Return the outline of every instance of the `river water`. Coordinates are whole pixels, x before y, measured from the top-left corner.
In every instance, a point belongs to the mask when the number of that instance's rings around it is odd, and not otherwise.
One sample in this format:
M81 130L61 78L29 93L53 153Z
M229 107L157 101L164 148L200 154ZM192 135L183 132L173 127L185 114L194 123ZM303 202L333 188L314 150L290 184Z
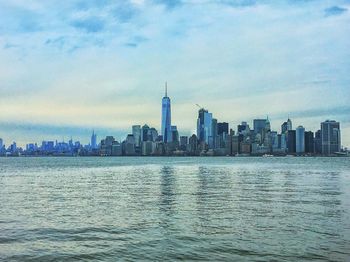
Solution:
M350 261L350 158L269 158L195 157L191 158L143 157L101 158L97 157L75 158L0 158L0 261L96 261L139 260L159 261L174 260L235 261L262 261L271 260L286 261L321 260Z

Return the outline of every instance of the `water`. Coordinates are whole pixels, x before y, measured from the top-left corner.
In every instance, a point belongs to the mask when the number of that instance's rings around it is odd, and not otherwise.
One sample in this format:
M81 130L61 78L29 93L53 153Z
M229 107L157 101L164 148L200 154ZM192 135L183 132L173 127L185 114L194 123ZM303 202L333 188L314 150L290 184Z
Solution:
M95 261L140 260L160 261L181 259L186 260L244 260L248 261L257 260L299 261L312 259L321 260L350 261L350 158L125 158L0 158L0 261L62 261L91 260Z

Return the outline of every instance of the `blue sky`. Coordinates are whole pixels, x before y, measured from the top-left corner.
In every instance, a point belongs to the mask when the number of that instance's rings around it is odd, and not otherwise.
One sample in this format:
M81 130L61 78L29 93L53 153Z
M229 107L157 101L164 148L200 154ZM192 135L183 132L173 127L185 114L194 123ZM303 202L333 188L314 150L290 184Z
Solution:
M343 144L350 147L350 1L284 0L279 1L239 0L198 0L182 1L148 0L112 1L107 0L73 1L0 0L0 135L8 145L14 139L20 143L73 137L87 143L92 129L96 129L99 137L111 134L120 139L129 131L132 124L149 124L159 129L164 82L168 80L169 94L172 100L172 119L182 134L190 134L195 130L197 113L196 103L208 109L220 121L225 121L235 128L242 120L250 122L255 118L269 116L273 128L279 131L281 123L290 115L295 126L302 125L308 130L317 130L324 119L334 119L341 122Z

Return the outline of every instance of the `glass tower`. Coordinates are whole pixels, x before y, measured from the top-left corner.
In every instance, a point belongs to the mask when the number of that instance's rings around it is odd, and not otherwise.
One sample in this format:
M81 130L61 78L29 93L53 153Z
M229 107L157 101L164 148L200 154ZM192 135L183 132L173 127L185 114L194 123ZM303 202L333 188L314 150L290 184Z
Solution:
M209 144L209 137L213 136L212 135L212 113L210 113L206 110L202 108L201 108L198 113L197 126L197 136L200 142L204 142L208 144Z
M93 149L97 149L97 136L94 132L94 129L91 137L91 148Z
M296 152L297 154L301 154L305 152L305 128L302 126L298 126L296 129Z
M170 99L167 95L167 84L165 84L165 95L162 99L162 120L161 131L163 139L163 142L167 143L172 141L171 122L171 104Z

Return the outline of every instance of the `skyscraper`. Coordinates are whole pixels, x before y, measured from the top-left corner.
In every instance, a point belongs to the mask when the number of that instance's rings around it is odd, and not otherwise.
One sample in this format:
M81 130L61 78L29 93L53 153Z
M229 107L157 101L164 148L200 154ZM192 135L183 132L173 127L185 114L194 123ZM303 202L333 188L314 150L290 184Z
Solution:
M292 121L291 121L288 116L288 120L281 125L281 148L282 150L286 150L288 146L287 144L288 136L287 132L292 130Z
M305 152L305 128L302 126L298 126L296 129L296 152L297 154L301 154Z
M212 132L211 136L209 138L209 147L213 149L215 149L218 145L218 126L217 119L213 118L212 121L212 129L211 127Z
M188 137L186 136L181 136L180 139L180 149L184 151L188 150L187 149L188 141Z
M198 145L198 141L197 136L193 134L189 139L189 154L192 155L197 155Z
M219 122L218 125L218 135L221 135L225 133L227 135L229 132L229 124L225 122Z
M134 137L135 141L135 146L138 147L140 146L141 140L141 126L139 125L133 125L132 128L132 133Z
M167 82L165 85L165 95L162 100L162 118L161 133L163 138L163 142L167 143L172 141L171 126L171 104L170 99L167 94Z
M340 126L339 122L337 122L333 120L325 120L327 121L321 123L321 138L322 150L322 154L327 155L331 155L335 153L340 151L341 145Z
M135 155L135 148L136 144L135 142L135 138L133 134L128 134L124 144L125 146L125 154L130 156L131 155Z
M91 149L97 149L97 136L94 132L94 129L93 132L91 136Z
M289 130L292 130L292 123L290 119L288 117L288 120L281 125L281 133L284 133Z
M155 128L151 127L153 128L149 128L147 135L148 135L148 141L153 141L153 142L157 140L158 134L158 132Z
M287 145L288 153L294 154L296 151L296 131L294 130L288 130L286 134L287 140Z
M176 142L180 141L179 140L179 134L177 128L177 126L171 126L171 141Z
M266 124L266 119L255 119L253 120L253 124L254 132L257 134L261 134L262 132L263 129L264 131Z
M209 144L209 137L213 136L212 135L212 113L209 113L208 110L203 109L205 108L202 108L198 111L197 128L197 135L199 142L204 142L207 144Z
M142 126L141 133L141 140L142 142L150 140L149 139L148 132L150 128L147 124L146 124Z
M314 153L314 133L312 131L309 131L305 132L305 153Z
M243 121L242 123L237 126L237 131L239 134L243 134L245 132L249 132L249 124L248 126L247 122Z
M321 130L317 130L315 133L314 143L315 151L316 154L322 154L322 141Z

